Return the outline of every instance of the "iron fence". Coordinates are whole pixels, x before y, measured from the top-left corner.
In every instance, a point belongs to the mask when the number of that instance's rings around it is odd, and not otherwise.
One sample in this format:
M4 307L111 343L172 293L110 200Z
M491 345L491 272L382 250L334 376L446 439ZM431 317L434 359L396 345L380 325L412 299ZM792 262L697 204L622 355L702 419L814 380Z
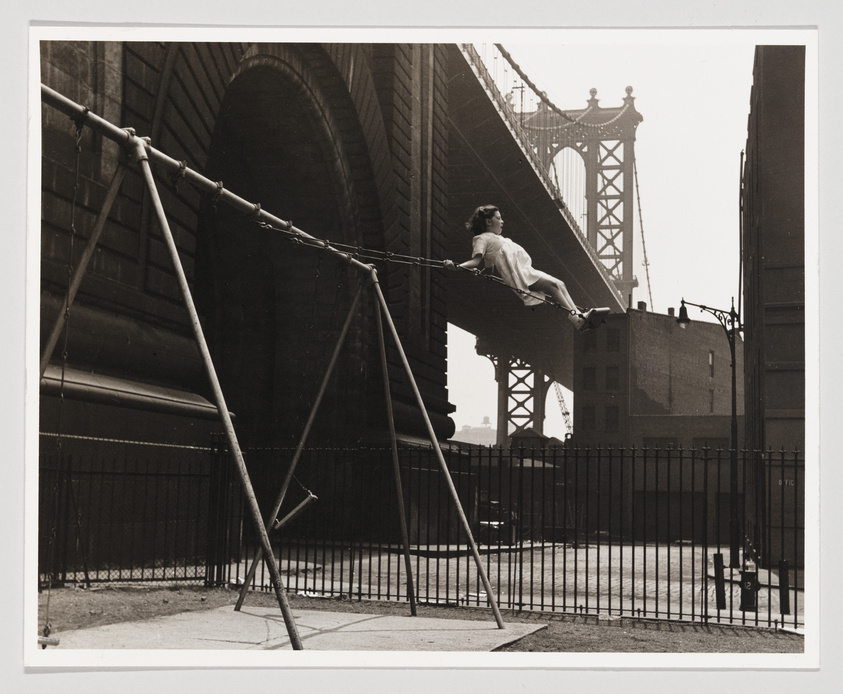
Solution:
M730 557L730 458L728 450L521 450L449 447L445 458L479 546L486 573L502 608L572 612L582 614L803 627L804 458L798 453L739 454L737 522L743 539L739 557ZM326 449L306 451L297 468L298 494L287 502L291 508L309 492L319 497L306 513L272 538L287 589L311 596L408 601L408 582L403 562L390 451L377 449ZM486 595L442 477L428 448L401 450L402 484L407 516L415 593L422 603L486 606ZM278 490L291 451L260 451L263 490ZM242 581L256 544L247 528L241 562L231 570L235 581ZM268 573L259 571L252 588L270 590Z
M483 566L500 608L564 612L612 617L625 616L801 628L804 624L804 456L797 452L739 453L737 488L732 490L728 450L535 450L447 446L444 457L478 545ZM190 581L216 585L242 585L258 544L252 526L247 522L231 460L217 447L153 447L125 442L65 441L61 455L52 446L42 446L39 564L43 581ZM401 484L408 527L412 576L406 575L390 447L304 450L281 512L282 517L312 494L317 500L270 538L287 590L315 597L408 601L410 578L418 600L422 603L485 606L488 600L440 468L429 447L399 449ZM294 452L290 449L244 450L260 507L272 508ZM730 554L731 493L737 494L741 547L737 558ZM251 589L270 590L269 574L261 564Z
M219 584L228 581L229 568L240 547L241 501L232 481L233 469L226 453L215 442L203 447L73 436L41 435L39 482L39 576L41 585L51 584L156 581L186 581Z

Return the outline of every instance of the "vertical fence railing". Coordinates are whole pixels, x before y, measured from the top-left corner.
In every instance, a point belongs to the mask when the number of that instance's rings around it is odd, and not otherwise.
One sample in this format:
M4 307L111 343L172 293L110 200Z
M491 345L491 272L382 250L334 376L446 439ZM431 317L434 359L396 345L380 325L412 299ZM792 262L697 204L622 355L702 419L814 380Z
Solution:
M527 450L452 445L444 452L459 498L480 547L483 566L500 607L510 609L799 628L804 626L804 456L800 452L740 452L738 490L729 489L729 452L716 450L578 449ZM42 439L39 568L43 582L190 581L212 585L242 582L257 545L253 530L242 522L241 500L221 441L206 448L173 448L97 440L64 442L60 459L46 434ZM281 517L310 494L318 497L300 515L269 536L288 590L305 595L405 602L409 600L390 448L316 449L304 450ZM419 604L486 606L488 601L431 449L422 447L399 450L414 583ZM275 498L293 450L267 449L244 452L262 509ZM739 493L740 524L745 539L740 568L728 566L730 492ZM270 576L263 566L256 573L252 589L271 590ZM725 557L722 574L715 569Z
M192 446L63 435L59 453L56 434L42 433L39 471L39 572L41 584L146 581L191 581L217 585L227 582L232 557L239 551L239 519L236 508L237 493L230 476L221 470L220 456L212 446Z

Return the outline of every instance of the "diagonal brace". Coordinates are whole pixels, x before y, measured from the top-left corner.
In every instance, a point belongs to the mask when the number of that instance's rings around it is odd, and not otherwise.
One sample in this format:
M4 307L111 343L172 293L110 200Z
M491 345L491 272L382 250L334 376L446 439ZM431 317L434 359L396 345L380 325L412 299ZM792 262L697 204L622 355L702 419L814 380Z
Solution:
M424 421L432 447L436 454L440 467L469 543L478 573L486 591L488 600L497 624L500 629L505 628L502 618L495 599L493 589L483 568L481 558L458 494L437 438L407 357L376 276L376 271L372 268L373 285L386 323L389 329L416 399L419 409Z
M286 596L278 565L274 560L268 535L265 527L233 425L200 322L173 236L153 177L146 150L147 142L139 138L135 140L136 154L155 209L159 224L181 291L184 302L188 311L195 338L203 360L222 422L241 480L244 493L264 551L269 558L268 562L273 585L292 645L295 650L302 650L303 646Z
M269 527L276 519L282 506L302 452L336 364L342 347L352 322L364 285L361 283L350 307L319 389L298 445L292 459L275 504L266 519L265 527ZM240 610L249 586L253 580L257 567L264 554L263 548L259 547L256 552L248 571L235 607L236 612Z
M54 351L63 327L65 326L69 312L98 242L108 216L119 191L126 169L123 161L119 162L107 191L103 206L78 264L73 273L63 305L64 309L57 318L43 349L40 364L40 377L42 379Z

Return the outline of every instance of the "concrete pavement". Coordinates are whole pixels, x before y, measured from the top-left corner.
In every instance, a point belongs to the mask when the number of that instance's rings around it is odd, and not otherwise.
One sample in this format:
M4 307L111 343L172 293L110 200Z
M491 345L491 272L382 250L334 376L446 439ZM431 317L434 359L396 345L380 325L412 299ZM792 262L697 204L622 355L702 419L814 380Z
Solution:
M508 623L500 630L490 613L488 621L477 621L330 612L318 610L293 610L293 616L305 650L330 651L462 651L489 652L542 629L543 625ZM60 640L56 650L83 649L182 649L205 650L267 650L291 648L286 626L279 608L261 608L245 606L238 613L231 605L215 609L189 612L137 622L121 623L52 634Z

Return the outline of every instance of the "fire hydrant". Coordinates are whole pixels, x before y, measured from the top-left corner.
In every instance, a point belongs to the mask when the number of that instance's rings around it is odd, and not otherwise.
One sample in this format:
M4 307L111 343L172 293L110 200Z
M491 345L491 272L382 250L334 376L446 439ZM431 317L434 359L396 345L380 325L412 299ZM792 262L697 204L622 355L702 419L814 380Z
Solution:
M750 559L746 563L744 568L741 572L741 593L740 610L747 612L757 612L757 594L760 587L758 579L757 568L754 562Z

